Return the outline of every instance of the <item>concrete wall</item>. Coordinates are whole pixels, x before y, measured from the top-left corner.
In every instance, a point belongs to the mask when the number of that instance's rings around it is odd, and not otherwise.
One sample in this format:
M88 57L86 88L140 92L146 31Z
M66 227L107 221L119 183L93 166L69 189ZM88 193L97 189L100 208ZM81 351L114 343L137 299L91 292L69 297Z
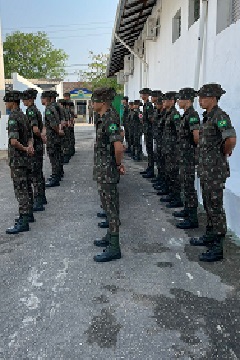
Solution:
M189 28L188 24L189 10L189 1L185 0L159 0L151 15L157 16L157 10L161 9L160 15L161 23L160 34L156 42L150 41L146 41L145 50L145 59L149 65L146 82L144 84L140 71L139 60L135 58L135 68L133 76L129 76L128 83L125 88L130 99L138 98L138 92L141 86L148 86L153 89L160 89L164 92L174 90L178 90L182 87L190 86L194 87L194 79L197 51L198 38L200 19ZM239 39L240 29L240 21L238 21L217 34L217 18L218 0L210 0L208 6L208 11L204 42L204 48L199 81L199 88L203 83L216 82L220 83L227 92L222 98L219 104L230 116L238 135L240 132L240 113L239 102L240 84L239 80L240 70L240 43ZM231 172L231 178L227 180L225 195L225 204L229 227L240 236L240 189L239 185L240 181L240 140L230 160ZM181 7L182 24L181 37L172 44L172 19ZM202 115L202 110L196 105L199 112Z

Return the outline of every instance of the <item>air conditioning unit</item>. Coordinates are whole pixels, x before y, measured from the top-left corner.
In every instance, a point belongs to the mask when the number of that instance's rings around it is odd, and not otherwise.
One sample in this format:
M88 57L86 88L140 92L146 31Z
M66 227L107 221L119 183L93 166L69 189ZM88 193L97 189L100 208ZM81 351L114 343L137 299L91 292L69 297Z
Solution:
M124 61L124 74L125 76L132 75L134 71L134 55L130 54L126 55L125 54Z
M156 18L152 17L148 17L146 24L146 40L156 41L157 39L157 34L159 31L160 30L156 28L160 26L160 25L158 20Z
M120 85L124 85L125 81L124 76L124 70L120 70L117 74L117 83Z
M134 50L138 55L141 59L144 55L144 43L143 39L138 39L137 41L136 39L134 46Z

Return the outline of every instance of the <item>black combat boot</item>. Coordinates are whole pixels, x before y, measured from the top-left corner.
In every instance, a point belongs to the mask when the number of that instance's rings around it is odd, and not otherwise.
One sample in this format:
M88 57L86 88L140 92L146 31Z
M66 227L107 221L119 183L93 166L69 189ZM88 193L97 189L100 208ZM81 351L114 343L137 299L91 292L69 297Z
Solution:
M207 251L199 256L199 260L205 262L212 262L219 261L223 260L223 244L224 236L218 235L216 236L214 236L214 238L213 242Z
M39 197L35 199L33 206L33 211L35 212L40 211L44 211L45 209L43 205L42 201L43 200Z
M119 234L115 234L115 235L110 234L109 239L109 246L100 254L94 256L94 261L97 262L108 262L114 260L120 259L121 257L121 252L119 242Z
M60 186L59 178L56 176L52 176L51 179L46 182L45 187L48 188L59 186Z
M63 164L68 164L69 162L69 158L66 154L63 159Z
M101 239L97 239L94 241L94 245L98 247L105 247L109 246L109 243L110 235L108 231L107 234Z
M97 217L102 218L106 218L107 216L105 212L106 211L101 211L103 212L98 212L97 215Z
M164 203L171 202L173 199L171 194L169 194L165 197L160 199L160 202Z
M197 208L189 208L188 211L188 217L183 221L177 224L176 225L177 228L182 229L192 229L197 228L199 227L197 211Z
M42 203L43 205L47 205L48 201L47 203L47 199L45 193L42 198Z
M203 235L199 237L194 237L190 238L190 242L189 240L190 245L195 246L211 246L214 240L214 236L213 235L210 231L207 231L206 234Z
M34 223L35 221L35 219L33 213L30 213L28 216L28 222L30 223ZM19 221L19 217L15 219L15 224Z
M188 210L189 209L185 208L182 210L173 212L172 216L173 214L173 216L179 218L177 217L182 218L187 218L188 216Z
M168 208L176 208L183 207L183 203L180 198L174 198L170 203L165 206Z
M152 167L150 167L147 173L142 175L143 178L148 178L146 179L154 178L154 168Z
M148 173L149 169L149 166L147 169L140 172L140 175L143 175Z
M109 222L106 217L106 220L99 223L98 222L98 227L101 228L109 228Z
M18 221L16 221L14 226L6 230L6 234L17 234L21 232L29 231L29 226L28 215L20 215Z
M159 196L169 195L169 191L166 187L163 187L159 188L159 190L156 194ZM157 188L156 190L158 190Z

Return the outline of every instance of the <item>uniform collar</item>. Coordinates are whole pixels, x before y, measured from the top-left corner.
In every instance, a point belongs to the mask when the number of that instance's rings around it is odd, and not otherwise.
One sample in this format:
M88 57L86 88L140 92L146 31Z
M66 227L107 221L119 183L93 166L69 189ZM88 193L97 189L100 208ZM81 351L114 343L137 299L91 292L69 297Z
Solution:
M184 113L184 115L188 115L190 112L194 110L193 106L191 106L187 109L186 110Z
M214 108L208 113L206 110L203 114L204 122L207 121L208 118L212 118L215 113L219 108L217 104L216 106L212 107Z

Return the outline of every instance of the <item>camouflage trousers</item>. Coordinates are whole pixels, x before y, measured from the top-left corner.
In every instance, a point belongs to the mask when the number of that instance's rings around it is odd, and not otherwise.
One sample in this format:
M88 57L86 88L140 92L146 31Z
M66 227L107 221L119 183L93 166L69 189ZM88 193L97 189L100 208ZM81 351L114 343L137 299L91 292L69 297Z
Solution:
M61 172L61 148L60 143L56 143L58 144L47 144L47 154L48 154L52 169L52 175L55 176L59 176Z
M75 137L74 126L70 126L72 127L69 127L70 131L70 149L71 153L73 153L75 149Z
M31 158L32 166L32 180L34 192L34 198L41 198L45 196L45 179L43 173L43 151L37 151L39 152L35 152L34 156Z
M117 186L117 184L102 183L98 182L98 189L103 209L106 212L108 221L109 221L109 230L110 234L115 234L119 233L119 222L120 224L119 215L119 194Z
M165 157L162 152L162 148L157 139L157 155L156 159L158 172L158 176L164 181L166 180L166 172L165 161Z
M212 229L211 232L215 235L225 235L227 231L226 217L225 212L223 206L223 191L225 188L225 181L220 181L216 180L208 181L204 180L204 182L200 177L200 183L201 183L203 203L207 216L207 227Z
M198 206L198 201L197 192L195 188L195 163L190 158L188 164L180 164L180 177L185 206L187 208L197 208Z
M153 168L154 166L154 158L153 141L153 133L148 131L145 136L146 145L146 149L148 157L148 166L149 168Z
M179 161L178 161L176 152L174 151L173 153L169 153L165 155L165 167L166 181L169 187L169 190L172 195L176 198L180 198L181 192L181 188L179 172Z
M71 142L70 133L70 127L65 127L64 132L65 134L64 139L63 150L63 154L66 156L70 154L70 140Z
M10 167L11 171L11 175L13 182L15 196L19 204L19 215L27 215L31 213L32 212L33 200L33 194L31 181L31 177L32 175L30 169L27 167L12 166Z
M142 132L141 132L137 129L135 129L133 137L134 137L133 142L134 154L139 157L141 156L142 152L142 147L141 142Z

